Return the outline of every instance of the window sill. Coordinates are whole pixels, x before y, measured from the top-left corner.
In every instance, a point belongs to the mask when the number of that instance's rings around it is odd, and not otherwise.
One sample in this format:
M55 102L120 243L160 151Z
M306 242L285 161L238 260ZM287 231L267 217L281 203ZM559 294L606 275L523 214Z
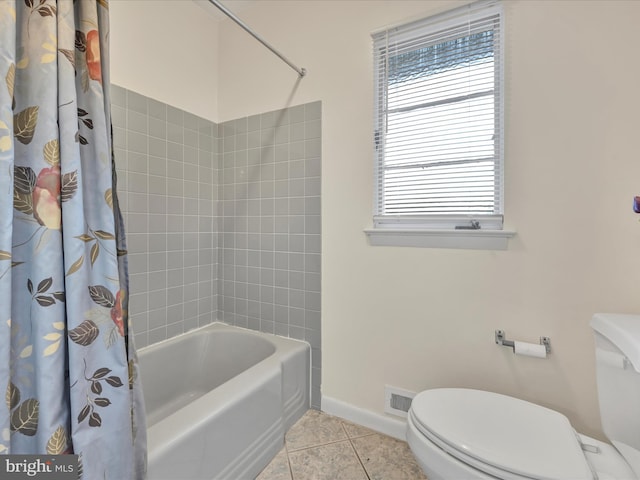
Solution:
M508 246L508 240L515 235L516 231L498 230L488 230L484 229L474 230L432 229L412 229L373 228L364 230L369 239L370 246L392 246L438 248L476 249L483 250L506 250Z

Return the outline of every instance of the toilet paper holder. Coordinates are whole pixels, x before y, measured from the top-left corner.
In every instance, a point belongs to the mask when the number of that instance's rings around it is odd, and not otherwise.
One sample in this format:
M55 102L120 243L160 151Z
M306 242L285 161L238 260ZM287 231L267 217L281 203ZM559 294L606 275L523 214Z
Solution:
M497 329L495 332L495 343L503 346L510 347L515 350L515 342L511 340L507 340L505 332L503 330ZM551 353L550 337L542 336L539 341L540 345L544 345L547 354Z

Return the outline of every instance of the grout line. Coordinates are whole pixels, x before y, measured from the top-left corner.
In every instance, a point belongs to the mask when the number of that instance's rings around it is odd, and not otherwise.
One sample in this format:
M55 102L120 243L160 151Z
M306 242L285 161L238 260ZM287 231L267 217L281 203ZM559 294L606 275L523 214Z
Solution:
M355 454L358 461L362 467L368 480L372 480L359 454L345 425L345 423L341 418L340 422L343 430L347 436L349 443ZM355 437L358 438L362 438L360 437ZM368 435L363 435L366 436Z
M315 444L290 450L292 453L296 453L302 451L325 446L334 444L347 441L349 440L348 436L347 438L329 441L322 443Z
M349 439L349 443L351 446L359 462L363 469L368 480L371 480L371 478L355 446L351 440L352 439Z
M285 446L284 446L286 454L287 461L289 469L290 475L291 480L295 480L291 463L291 460L289 456L289 451L285 441Z

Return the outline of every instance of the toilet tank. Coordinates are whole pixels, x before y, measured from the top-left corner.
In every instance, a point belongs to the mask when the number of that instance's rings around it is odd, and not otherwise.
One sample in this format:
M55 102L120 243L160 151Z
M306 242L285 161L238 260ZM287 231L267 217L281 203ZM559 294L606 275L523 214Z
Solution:
M594 331L596 351L596 371L600 412L603 429L608 438L633 469L637 477L640 478L640 315L610 314L597 314L592 317L591 326Z

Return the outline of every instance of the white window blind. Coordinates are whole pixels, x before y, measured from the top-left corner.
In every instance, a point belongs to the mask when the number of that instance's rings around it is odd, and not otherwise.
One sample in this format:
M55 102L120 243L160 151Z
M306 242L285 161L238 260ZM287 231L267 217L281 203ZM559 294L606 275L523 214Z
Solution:
M502 228L503 200L502 28L501 4L494 2L477 2L431 18L387 30L373 35L374 51L376 105L375 143L376 153L376 190L374 227L401 226L411 228Z

